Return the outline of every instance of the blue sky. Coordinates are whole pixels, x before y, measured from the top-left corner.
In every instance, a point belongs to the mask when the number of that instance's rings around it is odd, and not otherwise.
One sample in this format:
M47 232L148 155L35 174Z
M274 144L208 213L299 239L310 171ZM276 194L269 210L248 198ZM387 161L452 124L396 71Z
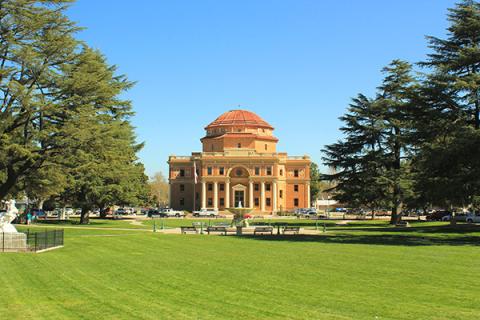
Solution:
M85 28L78 37L103 52L110 63L118 66L119 71L138 83L125 96L133 101L135 116L133 120L139 141L145 141L145 148L139 155L150 176L159 170L166 174L168 154L188 155L193 151L200 151L204 127L225 111L240 108L254 111L276 128L275 133L280 140L278 150L294 155L309 154L315 162L320 162L322 147L341 138L339 116L344 113L351 97L361 92L372 96L382 77L380 70L393 59L398 58L414 62L424 59L428 50L424 35L444 36L447 25L446 12L456 1L444 0L404 0L400 1L364 0L327 1L323 0L275 0L159 1L77 0L68 11L69 17Z

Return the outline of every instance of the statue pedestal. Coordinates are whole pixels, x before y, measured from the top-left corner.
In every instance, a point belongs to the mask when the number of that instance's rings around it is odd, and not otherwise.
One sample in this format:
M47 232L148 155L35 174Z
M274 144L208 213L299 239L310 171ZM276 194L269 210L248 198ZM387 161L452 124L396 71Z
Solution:
M27 241L26 234L22 233L14 232L2 232L0 235L0 252L22 252L27 251Z
M237 226L236 229L236 235L242 235L243 233L242 229L244 228L241 226Z

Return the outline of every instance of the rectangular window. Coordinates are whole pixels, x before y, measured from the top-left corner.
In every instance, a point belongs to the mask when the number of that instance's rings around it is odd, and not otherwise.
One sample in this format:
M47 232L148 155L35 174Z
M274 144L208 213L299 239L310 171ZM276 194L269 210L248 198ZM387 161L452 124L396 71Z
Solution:
M255 198L254 200L255 206L259 206L259 198Z
M299 177L299 171L300 170L296 169L294 171L294 177Z
M297 207L299 206L299 199L298 198L294 198L294 206Z
M184 169L180 169L180 174L179 172L180 177L184 177L185 175L185 170Z
M220 191L224 191L225 187L226 186L222 183L220 184L219 185L219 189Z
M273 175L272 174L272 167L267 167L266 170L267 172L265 173L269 176Z
M212 171L213 173L212 167L208 167L207 169L207 173L208 175L212 175Z
M279 197L282 198L283 198L283 190L279 190Z
M270 191L271 189L271 185L267 183L266 185L265 183L265 189L266 191Z
M185 200L184 202L184 198L180 198L179 204L181 205L179 206L184 206Z
M266 198L266 206L271 206L271 198Z
M213 206L213 199L212 198L208 198L208 206Z
M213 184L209 183L208 186L208 191L212 191L213 189Z
M254 189L255 191L259 191L259 184L254 184Z
M224 206L225 205L225 201L224 198L220 198L219 200L220 206Z
M283 169L280 169L280 176L283 176Z
M298 192L299 190L299 186L298 185L294 185L294 192Z
M224 167L220 167L219 169L219 173L220 175L224 175Z
M256 176L260 175L260 167L255 167L255 175L258 175Z
M185 189L185 185L184 184L180 184L180 192L183 192Z

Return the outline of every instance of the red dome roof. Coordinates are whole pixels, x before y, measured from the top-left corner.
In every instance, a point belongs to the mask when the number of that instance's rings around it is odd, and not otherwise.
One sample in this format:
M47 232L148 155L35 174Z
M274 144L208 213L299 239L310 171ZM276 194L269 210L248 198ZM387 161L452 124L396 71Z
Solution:
M274 128L260 117L254 113L246 110L232 110L225 113L220 116L206 127L205 129L224 126L239 126L256 127L272 129Z

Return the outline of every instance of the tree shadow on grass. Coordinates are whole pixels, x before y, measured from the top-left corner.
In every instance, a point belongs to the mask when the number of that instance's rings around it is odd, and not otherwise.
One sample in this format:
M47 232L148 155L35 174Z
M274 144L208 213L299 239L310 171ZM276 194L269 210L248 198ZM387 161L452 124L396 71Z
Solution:
M457 234L480 233L480 225L476 224L469 224L465 223L454 225L447 224L443 225L422 225L422 223L419 223L409 227L398 227L387 225L383 227L373 226L368 227L368 225L363 226L351 225L348 227L336 227L334 231L350 231L375 232L407 233L437 234Z
M480 225L461 224L454 226L447 225L435 226L418 226L406 228L387 227L379 228L372 227L366 228L337 228L332 232L316 235L244 235L240 237L254 240L275 241L304 242L311 242L335 244L357 244L380 245L417 246L447 245L456 246L480 246ZM478 235L470 233L479 233Z
M244 235L239 237L255 240L289 242L311 242L331 244L356 244L409 246L428 246L437 245L466 246L480 246L480 236L442 237L426 237L407 235L383 234L382 235L374 234L369 235L363 234L356 234L352 233L350 234L318 235L260 235Z

